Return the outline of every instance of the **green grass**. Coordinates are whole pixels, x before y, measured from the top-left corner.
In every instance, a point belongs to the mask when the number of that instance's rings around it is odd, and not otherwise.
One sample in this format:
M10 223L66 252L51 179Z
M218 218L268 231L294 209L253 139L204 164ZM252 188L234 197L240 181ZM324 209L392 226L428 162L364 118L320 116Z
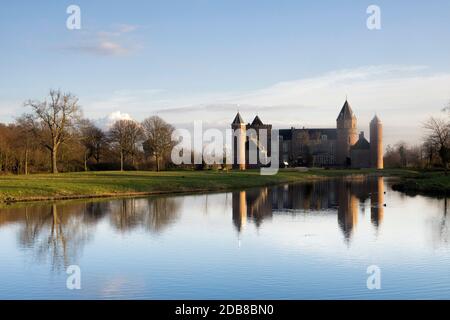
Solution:
M352 174L372 174L395 175L405 175L407 171L385 170L381 171L371 170L329 170L313 169L306 172L295 170L286 169L273 176L261 176L259 170L237 171L224 172L220 171L178 171L154 172L94 172L64 173L55 175L49 174L40 174L25 176L0 176L0 202L34 201L39 200L70 199L93 197L105 197L148 194L212 191L237 189L291 182L307 181L324 177L333 177Z
M443 171L434 172L419 172L414 175L407 175L403 176L401 180L393 185L394 190L400 191L404 192L408 194L426 194L430 195L443 196L450 195L450 175L445 175Z

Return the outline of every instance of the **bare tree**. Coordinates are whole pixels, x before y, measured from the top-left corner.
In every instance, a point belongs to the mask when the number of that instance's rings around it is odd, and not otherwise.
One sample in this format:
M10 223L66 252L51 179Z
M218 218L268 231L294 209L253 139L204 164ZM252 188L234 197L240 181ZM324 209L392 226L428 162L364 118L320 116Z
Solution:
M97 164L100 162L101 154L102 150L104 149L107 142L106 136L104 132L99 128L91 121L87 119L83 119L80 123L79 130L80 137L80 141L84 148L84 163L85 171L87 171L87 163L90 158L94 158Z
M443 112L447 112L449 116L450 114L450 101L449 101L446 106L442 109Z
M60 146L67 138L70 130L76 123L79 118L81 112L81 108L78 104L78 98L70 93L64 93L59 90L50 90L48 100L38 101L29 100L25 105L31 107L33 113L28 116L33 123L34 127L40 131L39 137L42 144L51 152L51 163L52 173L58 173L57 162L58 151Z
M23 153L23 171L26 176L29 170L28 171L29 155L31 150L34 146L33 139L33 122L27 116L23 116L16 119L16 126L18 133L17 139L18 149L22 149Z
M408 146L406 142L402 141L400 141L395 146L399 155L400 162L400 166L403 168L409 167L408 166L408 159L407 154Z
M426 166L431 167L433 163L433 161L436 157L437 153L438 155L437 146L433 143L435 142L428 140L430 139L426 139L423 144L422 147L424 154L424 155L426 162Z
M124 169L124 162L125 156L130 155L133 161L135 156L137 152L137 145L143 138L143 134L141 126L136 121L130 120L117 120L113 125L110 130L109 135L112 142L116 144L119 150L120 156L120 170L123 171Z
M424 127L428 132L425 139L429 143L435 146L437 150L446 174L447 176L447 167L450 160L450 150L449 146L450 132L450 126L449 122L443 119L431 117L424 125Z
M144 128L145 140L143 146L145 152L147 156L154 156L156 164L157 171L160 171L160 164L161 160L166 153L170 152L174 145L174 143L172 140L172 134L174 130L174 127L166 122L158 116L153 116L144 120L142 124L143 130Z

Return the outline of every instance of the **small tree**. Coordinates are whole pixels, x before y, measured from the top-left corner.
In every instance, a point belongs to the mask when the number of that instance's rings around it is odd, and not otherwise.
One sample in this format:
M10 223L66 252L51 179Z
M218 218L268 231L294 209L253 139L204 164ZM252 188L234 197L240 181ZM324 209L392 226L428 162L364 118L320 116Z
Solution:
M448 164L450 160L450 150L449 146L450 134L450 127L448 121L444 120L445 119L431 117L424 125L424 127L428 132L425 139L429 143L435 146L438 152L439 157L441 160L446 176Z
M42 144L50 151L51 157L51 163L52 173L58 173L57 162L58 151L61 145L67 138L71 129L75 124L79 118L81 112L81 108L78 104L78 98L70 93L64 93L59 90L50 90L48 100L40 101L34 101L30 100L24 104L32 108L32 113L28 115L29 120L32 121L35 132L41 133L36 136L40 139Z
M26 176L30 170L28 170L29 156L30 152L34 145L33 140L33 123L28 116L22 116L16 120L17 136L17 140L18 148L23 150L23 171Z
M399 155L400 162L400 166L403 168L409 167L408 166L408 161L407 154L408 146L405 141L401 141L396 144L396 148Z
M85 171L87 171L87 162L90 158L94 158L97 164L100 163L101 153L105 146L107 142L106 136L104 132L99 128L91 121L87 119L83 119L80 123L79 133L80 135L80 141L83 146L85 151L84 158L84 163Z
M166 122L158 116L153 116L148 118L143 121L142 126L144 130L145 138L143 145L144 151L147 156L154 156L156 164L157 171L160 171L160 163L165 154L171 151L175 144L172 140L172 134L174 130L174 127Z
M123 171L124 169L124 160L127 155L131 156L133 162L134 157L137 152L137 145L143 138L143 134L141 126L135 121L131 120L117 120L113 125L110 130L109 135L112 142L116 144L119 150L120 156L120 170Z

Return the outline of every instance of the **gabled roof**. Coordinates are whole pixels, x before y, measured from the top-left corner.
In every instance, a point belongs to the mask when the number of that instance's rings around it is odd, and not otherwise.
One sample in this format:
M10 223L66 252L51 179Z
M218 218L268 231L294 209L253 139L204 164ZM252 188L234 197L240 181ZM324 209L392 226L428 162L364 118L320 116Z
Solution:
M292 131L294 130L290 129L280 129L279 132L279 136L284 138L282 139L284 140L292 140Z
M254 126L263 125L263 123L259 117L260 116L256 116L253 121L251 125Z
M233 124L244 124L244 122L239 112L238 112L232 123Z
M341 110L337 119L338 121L341 120L351 120L354 116L354 114L347 100L346 100Z
M369 150L370 148L370 144L364 136L360 136L359 140L356 143L356 144L351 147L352 149L357 150Z

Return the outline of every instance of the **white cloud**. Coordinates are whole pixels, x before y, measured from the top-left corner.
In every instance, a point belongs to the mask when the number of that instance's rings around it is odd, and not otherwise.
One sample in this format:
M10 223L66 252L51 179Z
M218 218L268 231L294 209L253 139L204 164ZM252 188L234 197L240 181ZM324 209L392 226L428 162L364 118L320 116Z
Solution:
M103 129L106 130L110 129L115 122L119 120L133 120L133 118L127 113L123 113L120 111L114 111L107 116L99 119L95 121L98 126Z
M99 31L97 34L98 36L103 38L118 37L123 35L127 33L130 33L137 30L139 26L134 25L124 24L120 24L113 29L113 31Z
M127 48L116 42L104 40L97 41L99 42L89 44L85 44L71 47L66 49L71 49L81 51L86 53L90 53L98 55L110 55L117 56L126 55L132 51L128 48Z
M122 24L118 26L118 30L121 34L126 33L132 32L138 29L138 27L139 26L126 24Z
M138 27L134 25L121 24L117 26L111 31L100 31L95 34L89 33L87 32L83 33L83 38L77 44L64 47L63 49L71 51L77 51L97 55L122 56L132 53L138 46L132 44L124 39L124 35L135 31Z
M320 76L292 81L280 82L266 88L245 92L219 92L199 94L179 95L160 90L126 90L107 99L93 102L91 110L105 111L112 106L117 109L123 109L140 119L156 113L168 121L180 126L196 120L203 120L221 127L228 127L238 108L248 123L257 113L265 122L272 123L276 128L303 127L334 127L337 115L347 95L350 102L358 118L360 129L367 131L369 121L376 112L385 124L385 141L392 144L401 139L411 143L420 143L422 122L432 115L440 114L440 110L450 99L450 73L432 73L423 66L389 66L370 66L347 70L333 71Z

